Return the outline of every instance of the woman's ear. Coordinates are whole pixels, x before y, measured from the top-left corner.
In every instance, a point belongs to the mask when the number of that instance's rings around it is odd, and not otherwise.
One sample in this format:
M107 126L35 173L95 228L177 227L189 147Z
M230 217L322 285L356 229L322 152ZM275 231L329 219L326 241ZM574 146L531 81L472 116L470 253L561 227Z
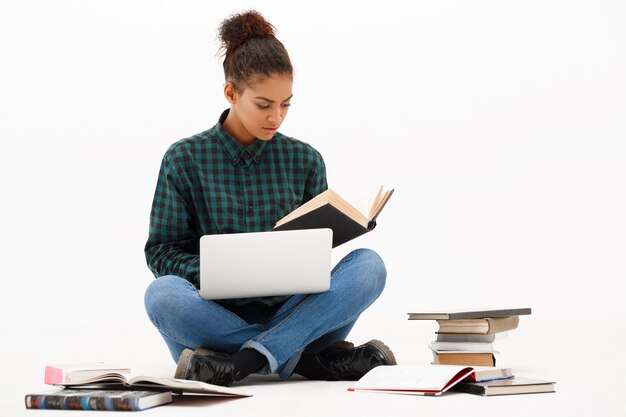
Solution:
M224 96L225 96L227 100L231 105L236 103L237 97L237 93L235 89L233 84L230 82L226 82L224 86Z

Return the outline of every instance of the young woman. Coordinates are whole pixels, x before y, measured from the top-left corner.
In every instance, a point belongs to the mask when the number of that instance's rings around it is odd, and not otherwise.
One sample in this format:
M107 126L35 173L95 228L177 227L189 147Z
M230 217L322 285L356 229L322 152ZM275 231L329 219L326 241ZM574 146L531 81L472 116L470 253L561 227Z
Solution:
M172 144L163 158L151 212L149 237L145 249L148 266L157 278L148 288L145 295L146 310L178 364L175 377L205 381L212 384L229 385L253 373L278 373L283 380L295 373L311 379L334 380L356 380L376 366L396 364L392 351L380 341L374 340L356 347L344 340L359 316L383 291L386 275L384 263L375 252L365 249L354 250L339 262L332 271L330 290L320 294L238 299L213 301L201 299L197 291L199 265L198 246L201 235L212 234L268 231L281 217L328 188L322 156L310 145L279 133L278 129L286 117L292 96L293 70L288 54L276 37L274 28L256 11L248 11L231 17L223 22L219 31L224 50L225 96L230 105L211 129ZM241 261L246 262L246 253L241 253Z

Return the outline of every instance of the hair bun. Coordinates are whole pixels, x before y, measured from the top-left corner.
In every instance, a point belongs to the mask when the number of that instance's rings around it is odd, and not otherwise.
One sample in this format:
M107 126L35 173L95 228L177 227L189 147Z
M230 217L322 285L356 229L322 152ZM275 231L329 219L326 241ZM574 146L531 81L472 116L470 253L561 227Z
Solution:
M259 12L252 10L232 15L221 23L218 32L225 54L228 54L240 45L249 39L255 37L264 37L270 35L275 35L275 29Z

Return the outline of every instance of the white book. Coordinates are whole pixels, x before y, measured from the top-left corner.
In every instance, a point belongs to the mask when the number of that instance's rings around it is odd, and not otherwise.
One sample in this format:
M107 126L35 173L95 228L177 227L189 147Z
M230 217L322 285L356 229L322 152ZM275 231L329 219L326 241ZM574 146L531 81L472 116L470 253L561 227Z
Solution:
M411 395L425 395L436 396L440 395L462 380L474 373L473 367L446 365L435 365L419 367L413 367L393 365L394 366L379 366L371 370L352 386L349 391L388 393Z
M494 348L492 343L464 342L444 342L432 341L430 344L430 349L436 351L460 351L483 352L495 352Z
M478 334L466 334L442 333L438 333L436 341L439 342L469 342L490 343L496 340L501 340L505 339L508 332L500 332L502 333L484 335Z

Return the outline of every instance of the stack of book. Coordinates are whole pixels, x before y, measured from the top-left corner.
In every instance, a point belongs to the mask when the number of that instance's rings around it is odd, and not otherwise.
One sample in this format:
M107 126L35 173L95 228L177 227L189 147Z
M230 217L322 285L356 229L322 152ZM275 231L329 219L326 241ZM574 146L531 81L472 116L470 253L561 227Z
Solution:
M531 314L531 308L517 308L515 309L481 310L470 310L422 313L409 313L409 320L436 320L439 326L435 340L429 344L434 357L433 364L475 366L496 366L496 359L494 355L500 353L494 349L494 341L497 334L518 328L519 316Z
M531 315L531 308L517 308L515 309L480 310L463 310L422 313L409 313L409 320L437 320L439 327L436 340L429 343L434 355L433 364L426 366L379 366L370 371L348 390L358 392L375 392L393 394L439 396L449 390L484 396L491 396L555 392L555 381L532 379L515 375L511 368L496 368L493 343L497 334L517 328L520 315Z

